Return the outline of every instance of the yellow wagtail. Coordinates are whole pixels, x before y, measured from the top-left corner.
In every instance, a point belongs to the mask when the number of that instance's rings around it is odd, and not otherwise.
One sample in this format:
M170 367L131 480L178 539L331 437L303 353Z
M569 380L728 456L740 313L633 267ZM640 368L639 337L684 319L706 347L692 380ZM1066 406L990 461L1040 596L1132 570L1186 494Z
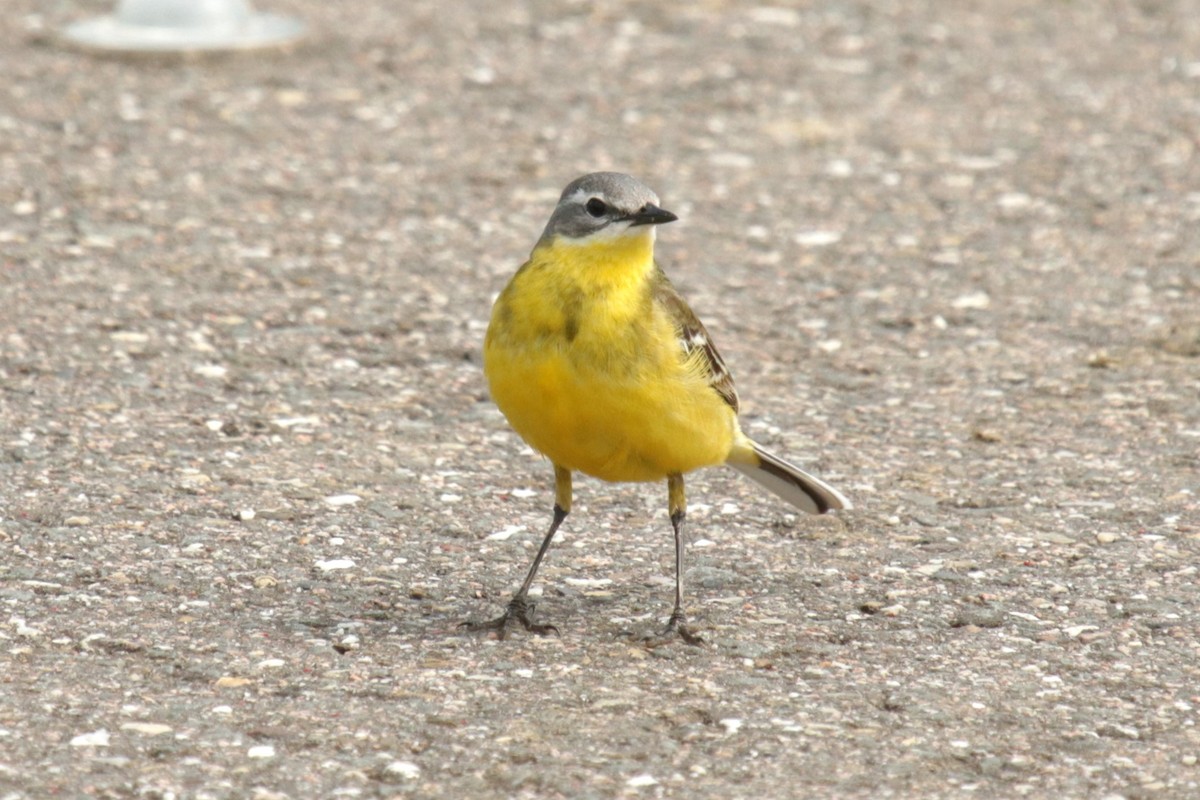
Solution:
M611 482L667 480L669 513L675 541L675 599L666 631L694 644L702 640L687 628L682 595L683 548L682 527L686 506L683 474L700 467L726 463L802 510L816 514L852 507L849 501L831 486L764 450L741 431L737 418L739 401L731 376L705 329L653 259L656 226L676 220L649 188L626 174L599 171L568 184L530 256L496 300L484 345L484 369L494 401L525 441L552 461L555 471L555 502L552 521L523 583L500 617L485 623L462 623L469 630L494 630L501 639L512 620L536 634L558 632L554 626L531 622L534 604L526 598L543 557L572 504L572 472L579 471Z

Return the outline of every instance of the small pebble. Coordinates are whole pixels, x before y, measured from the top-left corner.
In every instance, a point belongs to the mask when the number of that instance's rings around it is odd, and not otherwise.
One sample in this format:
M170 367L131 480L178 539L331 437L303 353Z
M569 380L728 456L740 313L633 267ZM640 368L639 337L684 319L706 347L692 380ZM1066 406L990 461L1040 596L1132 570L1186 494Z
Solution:
M116 331L110 334L110 339L115 342L126 344L144 344L150 341L149 335L143 332L131 331Z
M1140 732L1136 727L1113 722L1103 722L1096 726L1096 733L1103 737L1132 740L1140 740Z
M985 292L980 291L961 295L952 301L951 306L956 309L963 310L980 310L989 308L991 303L990 296Z
M214 364L203 364L193 368L193 373L202 377L212 379L217 379L225 377L228 371L226 367Z
M13 624L14 632L19 636L29 638L34 638L42 635L42 631L26 624L24 619L18 618L13 618L9 621Z
M1032 204L1032 199L1029 195L1018 192L1008 192L997 197L997 204L1001 209L1012 211L1026 208Z
M1098 626L1092 625L1077 625L1069 627L1063 629L1063 631L1069 638L1077 638L1086 632L1099 630Z
M744 726L744 720L737 718L726 718L720 720L719 724L725 728L727 734L735 734Z
M998 628L1002 626L1005 616L1003 610L991 608L970 607L961 609L950 623L952 627Z
M91 732L77 735L70 740L70 746L75 747L108 747L110 740L109 732L105 728Z
M988 443L998 443L1003 441L1003 436L998 430L991 428L980 428L973 431L972 436L976 441Z
M527 530L526 526L520 525L509 525L500 530L488 535L485 540L494 541L505 541L515 534Z
M124 731L129 731L148 736L156 736L172 732L173 728L168 725L158 723L138 722L130 722L121 724L120 729Z
M839 242L842 238L842 233L836 231L824 230L811 230L798 233L794 236L795 243L805 247L821 247L831 245Z
M414 780L420 776L420 768L414 762L398 760L390 763L384 768L385 773L409 780Z
M273 419L269 422L273 426L282 429L289 429L293 427L312 427L320 424L319 418L314 416L304 416L300 417L290 417Z

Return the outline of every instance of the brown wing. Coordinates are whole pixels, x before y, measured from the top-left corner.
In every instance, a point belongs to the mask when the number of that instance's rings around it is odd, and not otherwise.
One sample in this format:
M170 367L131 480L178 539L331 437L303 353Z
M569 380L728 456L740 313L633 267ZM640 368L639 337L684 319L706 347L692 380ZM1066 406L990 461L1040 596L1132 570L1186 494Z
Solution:
M710 385L736 413L739 409L739 402L736 389L731 375L705 328L685 301L678 293L665 274L656 265L654 280L654 302L665 310L674 323L686 358L698 351L703 353Z

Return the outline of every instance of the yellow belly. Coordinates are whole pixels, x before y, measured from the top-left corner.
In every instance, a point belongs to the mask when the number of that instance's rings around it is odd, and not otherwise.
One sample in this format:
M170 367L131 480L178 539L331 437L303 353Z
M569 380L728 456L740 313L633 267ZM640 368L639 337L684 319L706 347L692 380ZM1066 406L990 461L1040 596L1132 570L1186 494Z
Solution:
M623 377L579 367L566 352L537 354L487 347L484 362L492 397L515 430L533 447L559 466L610 481L650 481L725 461L733 442L736 419L733 410L701 379L681 370L665 375L643 370Z
M737 434L736 413L709 384L709 376L699 351L687 358L670 311L656 304L653 292L656 268L652 258L653 232L648 227L622 237L593 243L541 242L496 301L484 348L484 368L494 401L524 440L561 467L612 481L649 481L726 461Z

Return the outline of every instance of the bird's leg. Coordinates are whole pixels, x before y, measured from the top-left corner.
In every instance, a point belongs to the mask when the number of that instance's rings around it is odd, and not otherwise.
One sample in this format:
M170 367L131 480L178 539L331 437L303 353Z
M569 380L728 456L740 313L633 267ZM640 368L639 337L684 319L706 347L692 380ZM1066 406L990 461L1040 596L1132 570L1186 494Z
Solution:
M678 634L687 644L698 645L703 643L703 639L692 631L687 624L686 615L683 609L683 563L684 543L682 527L686 512L686 502L683 475L676 473L668 476L668 491L669 511L674 534L675 554L675 588L674 607L663 635Z
M495 630L500 641L505 638L507 626L514 621L519 622L526 630L539 635L559 632L554 625L533 623L530 618L534 611L536 604L528 599L528 592L532 585L540 565L557 530L570 511L572 496L572 477L570 471L555 465L555 491L556 499L553 511L553 519L549 529L542 542L523 583L508 604L504 613L500 617L484 622L462 622L459 627L472 632Z

